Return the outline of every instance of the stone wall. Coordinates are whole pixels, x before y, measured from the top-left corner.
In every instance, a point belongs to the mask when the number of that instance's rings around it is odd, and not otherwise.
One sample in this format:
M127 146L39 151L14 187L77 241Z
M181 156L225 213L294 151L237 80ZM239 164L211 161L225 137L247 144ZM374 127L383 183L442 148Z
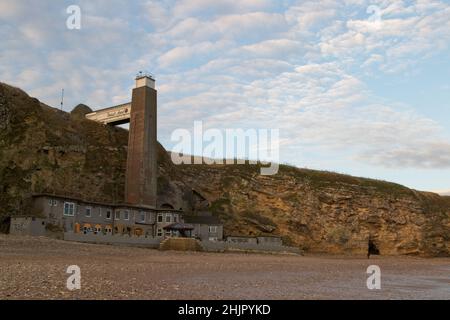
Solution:
M266 244L236 243L205 241L199 241L194 239L182 238L168 238L161 243L162 238L151 238L130 236L112 235L76 234L77 233L66 232L64 235L64 240L69 241L89 243L102 244L124 245L142 247L153 248L155 249L160 248L164 250L201 251L214 252L237 251L268 252L284 252L300 254L302 253L299 248L293 247Z
M237 251L245 251L268 252L286 252L300 254L302 253L300 249L295 247L282 246L278 245L265 244L247 243L240 243L222 242L202 241L201 243L203 247L204 251L214 252Z
M133 236L121 235L83 234L79 234L68 232L64 233L64 240L69 241L90 243L101 244L107 244L122 245L142 247L153 248L159 248L161 240L160 238L140 237Z
M10 234L15 235L22 235L41 236L46 236L45 220L33 217L12 217L10 225Z

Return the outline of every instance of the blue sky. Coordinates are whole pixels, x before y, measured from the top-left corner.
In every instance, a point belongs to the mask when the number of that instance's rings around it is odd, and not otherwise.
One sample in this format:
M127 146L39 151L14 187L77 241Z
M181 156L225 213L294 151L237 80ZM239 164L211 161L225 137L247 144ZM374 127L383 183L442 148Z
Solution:
M392 1L378 0L310 1L230 0L96 1L0 1L0 81L18 86L49 105L58 107L61 88L66 92L65 108L68 112L79 103L85 103L94 109L129 101L134 76L138 70L149 70L156 76L159 95L158 138L167 149L171 149L170 133L177 128L192 129L194 120L202 120L205 126L217 128L280 128L281 161L303 167L328 170L397 182L419 190L450 191L450 5L449 1L427 0ZM81 30L67 30L66 25L66 8L73 3L81 8Z

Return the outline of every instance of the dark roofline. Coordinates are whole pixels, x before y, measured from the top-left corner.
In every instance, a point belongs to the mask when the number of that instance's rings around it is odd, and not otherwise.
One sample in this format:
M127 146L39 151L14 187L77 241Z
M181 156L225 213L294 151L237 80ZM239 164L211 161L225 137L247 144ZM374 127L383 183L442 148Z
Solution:
M11 219L18 218L32 218L44 220L47 219L47 218L43 216L27 215L14 215L10 217Z
M200 224L219 225L223 225L223 224L219 218L215 216L202 216L188 215L184 215L183 218L187 223L196 224Z
M193 230L194 228L195 227L191 224L176 222L178 223L173 223L167 226L163 227L164 230Z
M140 222L135 222L134 224L138 225L142 225L153 226L157 224L155 223L150 223ZM117 221L116 219L115 221Z
M118 208L126 208L137 209L150 210L158 212L173 212L182 213L182 210L172 209L166 209L156 208L149 206L141 205L143 206L120 203L110 203L91 201L71 196L65 196L56 194L44 193L33 193L31 196L32 198L47 197L57 198L60 199L80 202L92 205L109 207L117 209Z

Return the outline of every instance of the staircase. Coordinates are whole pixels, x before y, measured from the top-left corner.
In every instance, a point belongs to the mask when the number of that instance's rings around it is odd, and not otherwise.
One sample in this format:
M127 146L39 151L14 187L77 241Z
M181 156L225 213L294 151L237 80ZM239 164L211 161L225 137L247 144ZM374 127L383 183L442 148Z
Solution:
M186 251L203 251L203 247L199 241L193 238L174 238L170 237L163 240L160 244L160 250L165 250Z

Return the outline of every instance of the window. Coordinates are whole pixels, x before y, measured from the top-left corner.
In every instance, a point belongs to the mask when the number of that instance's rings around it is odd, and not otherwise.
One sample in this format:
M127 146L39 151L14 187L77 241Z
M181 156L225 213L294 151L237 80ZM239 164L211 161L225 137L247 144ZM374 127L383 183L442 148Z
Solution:
M165 221L166 223L170 223L171 221L171 214L167 213L166 214Z
M85 234L93 232L93 229L91 225L89 224L84 224L83 229L83 233Z
M146 220L146 213L144 212L140 212L140 222L145 222Z
M111 210L107 210L106 215L106 219L110 220L112 215L111 212Z
M174 214L174 222L177 223L178 221L178 214Z
M157 217L157 222L163 222L163 217L161 213L159 213Z
M129 212L130 211L126 210L124 212L124 220L129 220Z
M52 204L53 206L57 206L58 203L57 200L52 200Z
M116 211L115 214L115 220L120 220L120 211Z
M74 203L66 202L64 204L64 213L62 213L66 216L74 216L75 212L75 205Z
M209 233L217 233L217 226L209 226Z
M51 206L57 206L57 200L51 199L48 200L48 205Z
M92 208L90 207L86 207L86 215L85 213L86 217L91 217L92 213Z
M158 228L157 231L157 236L160 237L163 235L163 232L161 228Z
M51 199L48 200L48 205L51 206L53 205L53 200Z

